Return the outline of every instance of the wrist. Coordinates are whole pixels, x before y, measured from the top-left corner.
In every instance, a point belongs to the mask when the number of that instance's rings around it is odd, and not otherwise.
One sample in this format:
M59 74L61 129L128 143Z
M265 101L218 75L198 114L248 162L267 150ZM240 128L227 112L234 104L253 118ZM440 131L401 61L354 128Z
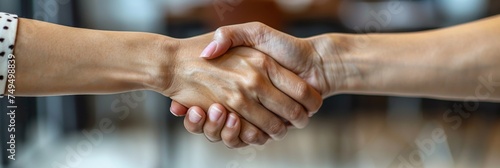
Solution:
M149 42L146 53L145 57L145 61L150 62L151 66L146 69L147 75L141 80L143 84L143 89L147 90L151 90L160 93L170 95L169 91L172 85L173 80L175 76L176 65L177 55L179 55L180 40L161 35L157 35L151 40L147 40Z
M124 32L109 32L108 39L114 39L113 45L110 58L105 62L110 62L110 64L105 66L110 69L109 73L103 73L109 77L106 78L118 80L120 84L123 91L140 90L150 90L160 92L170 87L170 82L172 78L174 63L173 62L177 53L177 40L161 35L148 33Z
M148 90L157 90L157 88L163 85L162 81L158 80L161 75L168 74L168 72L162 73L163 67L168 67L161 64L169 63L171 55L175 54L174 50L170 51L166 46L165 37L156 34L131 32L104 32L104 36L107 40L108 46L107 53L110 54L105 60L106 64L102 66L97 66L108 69L108 71L103 71L101 75L106 75L105 79L110 79L111 83L117 83L114 87L120 89L117 91Z
M435 51L426 46L432 46L431 42L435 41L435 34L423 33L414 33L410 34L361 34L349 35L348 42L349 46L349 50L342 55L342 60L345 67L350 74L346 75L348 81L344 91L345 93L362 94L369 94L400 95L418 89L414 87L426 85L426 79L436 79L437 77L434 68L430 63L438 59L433 57Z
M356 87L359 80L359 70L350 62L346 62L345 59L348 59L352 54L355 48L354 45L356 41L354 35L346 34L325 34L306 39L312 44L315 53L313 54L316 59L315 64L320 66L320 75L316 75L318 80L322 80L324 84L320 89L323 97L328 97L337 94L347 92Z
M197 64L195 60L205 60L199 57L203 49L212 41L213 33L206 34L186 39L174 39L166 37L162 40L160 48L161 50L160 58L157 62L160 64L157 69L156 74L152 76L153 90L163 94L164 95L170 97L183 90L186 84L187 80L196 79L195 74L192 72L201 70L201 65Z

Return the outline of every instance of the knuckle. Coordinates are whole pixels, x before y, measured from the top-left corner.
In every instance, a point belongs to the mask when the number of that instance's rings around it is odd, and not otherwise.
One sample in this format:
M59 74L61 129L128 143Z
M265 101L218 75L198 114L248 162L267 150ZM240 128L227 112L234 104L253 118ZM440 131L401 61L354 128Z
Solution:
M276 120L276 121L270 123L268 128L269 134L273 135L277 135L280 136L284 134L285 132L286 134L286 128L284 124L280 121Z
M251 24L254 28L258 30L262 30L266 28L268 26L261 22L252 22Z
M265 67L268 65L269 61L269 57L267 56L262 53L254 53L252 57L253 61L252 60L253 65L260 68Z
M301 118L301 114L305 113L305 112L301 106L299 105L295 105L290 107L292 108L289 110L288 116L290 121L295 121L300 119Z
M215 32L215 37L220 38L231 36L232 32L230 27L226 26L218 28Z
M259 142L259 132L256 130L249 130L245 132L241 138L243 141L249 144L258 144Z
M245 90L254 90L258 89L261 83L262 83L262 79L258 72L251 72L247 73L246 77L241 80L244 82Z
M254 22L252 26L253 30L254 34L253 32L254 38L256 43L265 43L270 38L269 34L270 30L269 26L266 25L266 24L259 22ZM255 43L254 45L256 45Z
M234 109L244 109L245 105L246 105L245 100L243 94L234 94L234 96L233 94L229 100L228 98L227 104Z
M297 83L296 87L296 91L297 97L299 100L303 100L307 98L308 94L308 84L302 81L302 82Z

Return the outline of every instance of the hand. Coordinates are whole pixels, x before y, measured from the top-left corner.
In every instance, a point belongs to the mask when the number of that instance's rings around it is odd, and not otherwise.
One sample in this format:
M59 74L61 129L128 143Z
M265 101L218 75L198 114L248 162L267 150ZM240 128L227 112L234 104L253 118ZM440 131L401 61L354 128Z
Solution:
M346 86L343 79L344 67L339 55L330 55L330 53L340 53L342 45L332 45L332 44L343 44L332 39L321 37L316 37L305 39L300 39L280 32L260 23L249 23L245 24L222 27L217 30L213 40L202 53L202 57L209 59L213 59L222 54L232 47L239 46L247 46L255 48L267 54L272 57L283 66L291 70L311 85L321 93L323 97L329 96L336 91L340 91L342 87ZM173 101L171 108L171 112L175 115L181 116L187 113L187 108L182 106ZM198 130L200 126L185 120L185 127L189 130ZM191 107L193 110L188 113L193 113L204 114L205 112L196 107ZM324 62L337 62L340 64L334 64L324 65ZM225 141L232 141L229 139L221 138ZM340 34L338 39L342 39ZM338 48L333 48L330 46L335 46ZM333 72L337 74L327 74ZM338 82L332 84L331 81ZM314 114L310 112L310 117ZM332 77L337 79L328 79ZM237 131L232 132L237 134Z
M246 144L263 144L267 139L266 134L275 139L282 139L286 133L286 126L282 118L301 128L308 124L307 110L317 110L321 104L321 96L311 87L296 75L280 66L268 56L250 48L238 48L228 51L223 57L209 61L197 57L203 48L202 44L208 44L211 38L210 36L202 36L181 41L179 49L180 53L176 56L172 83L165 84L166 88L163 93L184 106L197 105L206 110L212 103L221 102L221 107L208 114L209 118L202 129L206 134L208 139L212 141L220 141L220 132L214 131L222 129L219 125L224 123L226 119L226 108L233 116L240 115L246 119L238 122L241 126L242 134L238 135L241 141L235 146L242 146ZM205 115L188 115L185 119L206 120Z
M329 59L322 56L322 54L316 51L323 51L323 48L331 48L331 46L325 44L325 39L314 38L304 39L294 37L276 30L261 23L254 22L250 23L223 27L219 28L215 33L213 41L207 46L200 56L207 59L212 59L222 55L232 47L243 46L251 47L261 51L270 56L284 67L295 73L320 92L324 97L331 93L330 85L325 72L323 59Z

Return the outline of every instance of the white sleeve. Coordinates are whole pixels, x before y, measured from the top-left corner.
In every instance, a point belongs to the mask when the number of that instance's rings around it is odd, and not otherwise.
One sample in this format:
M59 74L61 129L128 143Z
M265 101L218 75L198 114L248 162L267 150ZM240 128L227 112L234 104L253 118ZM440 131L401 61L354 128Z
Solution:
M8 78L8 59L9 55L13 54L16 37L18 22L18 16L16 15L0 12L0 95L4 95Z

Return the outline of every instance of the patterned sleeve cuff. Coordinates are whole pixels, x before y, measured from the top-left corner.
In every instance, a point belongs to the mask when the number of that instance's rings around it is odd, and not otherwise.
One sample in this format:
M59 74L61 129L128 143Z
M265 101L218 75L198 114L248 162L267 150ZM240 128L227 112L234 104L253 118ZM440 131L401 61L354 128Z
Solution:
M7 82L8 78L8 58L10 54L13 54L14 46L16 37L18 22L18 16L16 15L0 12L0 93L2 96L5 92Z

